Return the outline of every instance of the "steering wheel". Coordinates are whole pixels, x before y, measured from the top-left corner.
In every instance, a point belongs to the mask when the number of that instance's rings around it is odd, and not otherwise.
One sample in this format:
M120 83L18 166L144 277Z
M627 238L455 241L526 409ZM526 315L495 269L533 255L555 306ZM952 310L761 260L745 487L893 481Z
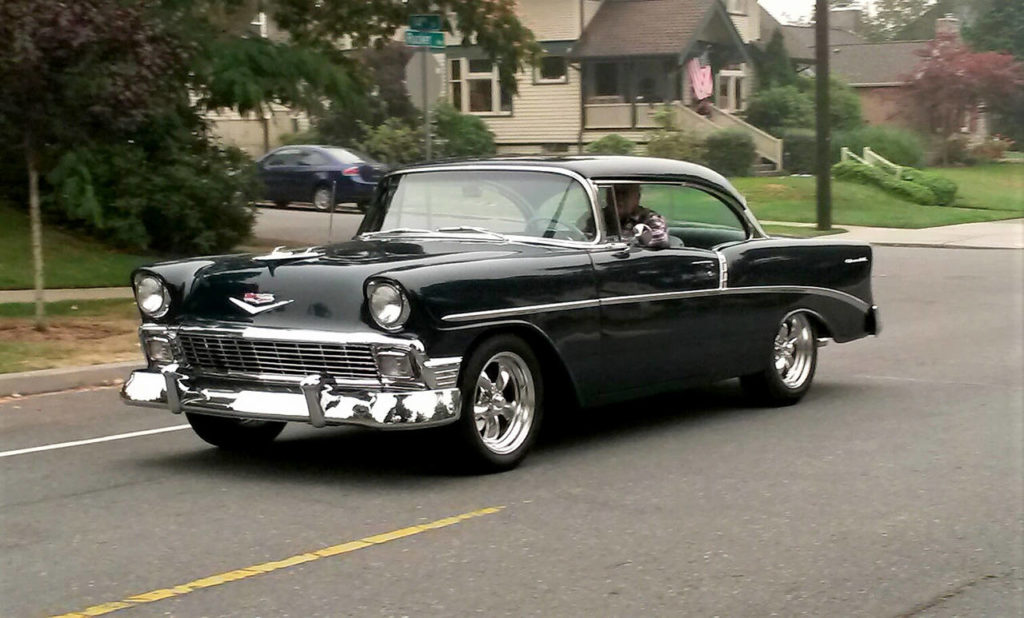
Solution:
M580 241L586 240L586 234L573 224L547 217L541 216L537 216L528 220L526 224L526 231L532 235L544 237L544 234L550 230L563 232L567 235L569 240Z

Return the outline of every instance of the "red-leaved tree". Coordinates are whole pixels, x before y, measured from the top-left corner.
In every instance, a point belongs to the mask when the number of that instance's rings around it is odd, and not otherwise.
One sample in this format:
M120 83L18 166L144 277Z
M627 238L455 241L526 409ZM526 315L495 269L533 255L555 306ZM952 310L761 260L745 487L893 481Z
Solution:
M1009 54L993 52L974 52L955 36L942 35L918 53L924 58L909 78L906 94L908 107L924 127L945 140L960 130L969 114L983 104L1018 95L1024 87L1024 67Z

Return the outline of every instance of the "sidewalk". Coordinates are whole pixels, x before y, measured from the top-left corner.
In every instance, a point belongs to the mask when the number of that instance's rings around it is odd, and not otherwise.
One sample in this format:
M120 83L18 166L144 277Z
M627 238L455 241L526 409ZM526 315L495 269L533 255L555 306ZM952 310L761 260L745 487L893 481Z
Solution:
M1001 221L974 223L916 229L883 228L842 225L835 225L849 231L824 238L860 240L880 245L923 246L939 247L1024 249L1024 219L1011 219ZM815 224L776 222L761 222L812 228Z
M44 298L48 302L70 300L85 300L125 298L129 299L133 297L131 287L106 287L104 288L81 288L59 289L46 289ZM0 290L0 303L29 303L34 302L34 290Z

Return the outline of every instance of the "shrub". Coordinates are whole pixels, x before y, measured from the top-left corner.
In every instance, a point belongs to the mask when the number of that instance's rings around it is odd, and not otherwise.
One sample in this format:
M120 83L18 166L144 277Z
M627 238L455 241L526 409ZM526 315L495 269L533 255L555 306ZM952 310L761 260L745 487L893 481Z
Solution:
M839 131L848 131L860 128L863 124L862 108L859 96L851 87L840 81L833 79L830 83L829 95L830 103L830 119L832 130ZM813 90L811 96L813 97Z
M594 154L626 155L632 154L636 145L630 140L617 134L611 134L605 136L594 142L586 146L585 150L589 153Z
M957 184L953 181L933 173L926 172L916 169L904 168L901 172L900 176L901 180L912 182L929 188L936 196L936 204L943 205L948 205L952 203L956 195L958 188Z
M424 149L422 130L411 127L399 118L389 118L379 125L373 128L361 123L360 127L366 136L359 145L361 149L377 159L390 164L403 164L422 160Z
M926 205L937 204L937 198L933 191L924 185L902 180L879 168L854 161L846 161L835 164L832 169L834 177L838 180L843 180L877 186L891 194L915 203Z
M972 158L979 162L991 162L998 161L1004 157L1006 152L1013 146L1012 140L1004 139L998 136L991 136L970 148L970 154Z
M746 110L746 121L777 136L786 128L806 128L814 125L814 105L813 98L795 86L782 86L761 90L752 96Z
M435 133L437 140L437 151L441 157L462 157L485 156L494 154L496 150L493 134L482 119L476 116L459 112L455 107L448 103L442 102L435 107Z
M792 174L810 174L816 172L816 135L814 130L806 129L790 129L783 132L781 136L783 140L783 167Z
M257 197L258 183L252 161L238 149L220 147L195 135L177 135L160 140L154 149L133 142L80 148L66 152L47 178L54 190L47 200L49 210L63 219L114 245L135 250L148 250L170 255L215 253L229 251L250 234L254 216L249 204Z
M921 138L917 133L901 128L882 125L864 127L853 131L838 132L832 140L832 161L837 162L840 157L840 148L845 146L859 156L865 147L870 147L873 151L897 165L915 167L922 165L925 157L925 148Z
M702 164L705 160L705 144L699 137L687 131L676 130L674 131L659 131L652 135L647 147L648 156L688 161Z
M679 129L676 125L676 113L671 107L666 106L653 115L654 121L660 128L648 136L647 156L674 159L702 163L705 157L705 143L700 137L687 131Z
M706 165L725 176L749 176L756 157L756 152L752 137L747 132L736 129L726 129L713 132L706 139L705 144L706 152L704 160Z
M971 151L967 135L957 134L940 141L937 146L934 158L934 163L940 163L944 165L974 165L977 161Z

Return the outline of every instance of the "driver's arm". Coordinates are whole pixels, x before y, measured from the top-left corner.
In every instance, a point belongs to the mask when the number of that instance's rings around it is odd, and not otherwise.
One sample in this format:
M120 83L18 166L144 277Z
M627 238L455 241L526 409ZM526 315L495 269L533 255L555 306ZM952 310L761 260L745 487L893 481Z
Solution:
M650 241L644 246L658 249L670 247L669 241L668 228L665 218L651 210L644 209L641 213L641 222L649 227L651 231Z

